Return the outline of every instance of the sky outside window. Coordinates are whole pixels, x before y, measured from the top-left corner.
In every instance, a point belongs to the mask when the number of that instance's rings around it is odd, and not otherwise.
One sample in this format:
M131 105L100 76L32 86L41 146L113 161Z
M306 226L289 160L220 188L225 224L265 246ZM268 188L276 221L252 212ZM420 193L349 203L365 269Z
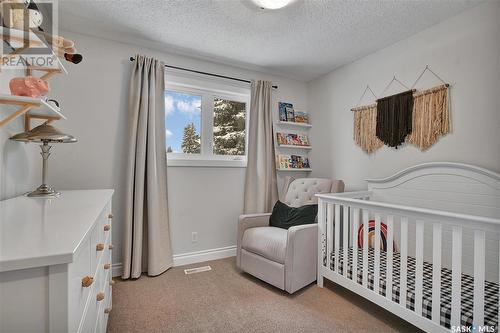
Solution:
M176 153L193 153L193 151L187 151L182 148L183 139L185 136L185 127L194 126L194 131L198 138L201 137L201 96L172 91L165 91L165 114L166 142L167 150ZM193 137L193 133L188 131Z

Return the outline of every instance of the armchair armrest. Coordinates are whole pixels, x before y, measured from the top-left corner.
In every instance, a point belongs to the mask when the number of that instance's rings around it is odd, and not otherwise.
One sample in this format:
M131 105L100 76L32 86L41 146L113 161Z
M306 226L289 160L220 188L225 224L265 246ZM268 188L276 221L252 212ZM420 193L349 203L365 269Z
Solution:
M240 266L241 244L244 233L248 228L269 226L269 218L272 213L263 213L259 214L254 214L240 215L238 222L237 245L237 255L236 262L238 269Z
M318 239L318 224L306 224L308 225L293 226L288 229L287 247L285 261L285 290L291 293L316 280L317 261Z

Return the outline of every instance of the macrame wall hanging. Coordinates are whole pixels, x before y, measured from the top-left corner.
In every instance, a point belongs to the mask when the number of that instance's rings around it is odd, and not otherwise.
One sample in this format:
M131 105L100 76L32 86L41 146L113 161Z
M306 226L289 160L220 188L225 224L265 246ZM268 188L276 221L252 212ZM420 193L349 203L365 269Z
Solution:
M370 155L385 144L390 147L396 148L405 142L416 146L423 151L432 146L440 137L449 133L449 112L448 91L449 85L445 82L427 66L410 89L394 76L391 81L382 92L382 96L394 82L398 83L407 91L378 99L368 85L360 98L358 105L369 90L375 98L376 103L351 109L354 113L354 142ZM443 84L420 92L413 89L426 71L432 72Z
M427 65L424 70L416 80L412 87L415 87L417 83L427 70L431 73L443 83L442 85L414 93L414 108L412 121L413 123L413 129L411 134L408 138L408 142L416 146L423 151L429 148L442 136L448 134L450 130L449 99L448 95L449 85L428 67Z
M377 105L375 103L370 105L353 108L354 116L354 140L357 145L361 147L361 149L370 154L383 146L383 142L377 138L376 133ZM358 103L358 105L369 90L376 100L377 98L368 84Z

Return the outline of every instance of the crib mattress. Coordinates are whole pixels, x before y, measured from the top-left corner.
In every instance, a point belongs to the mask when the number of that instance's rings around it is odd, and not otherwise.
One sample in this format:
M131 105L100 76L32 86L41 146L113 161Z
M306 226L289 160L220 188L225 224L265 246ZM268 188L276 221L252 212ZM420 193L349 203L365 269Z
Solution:
M440 324L447 328L451 328L450 324L451 316L451 283L452 279L451 270L446 268L442 268L441 273L441 295ZM473 322L473 285L474 277L462 273L461 314L462 325L472 326ZM496 327L497 323L499 286L496 283L485 281L485 294L484 325L491 325ZM423 284L422 315L431 320L432 312L432 264L424 261L423 274ZM407 265L407 284L406 307L414 312L415 298L415 258L408 256ZM400 295L400 253L394 251L393 258L393 272L392 301L399 303ZM380 251L380 272L379 293L384 296L386 295L386 252ZM374 290L374 263L375 251L369 248L368 273L368 288ZM357 282L362 285L363 268L363 250L358 248L357 259ZM349 248L348 255L348 270L347 274L348 278L352 280L352 264L353 248ZM341 274L343 274L344 264L343 251L341 247L339 269ZM334 270L335 257L333 252L331 255L332 262L331 269Z

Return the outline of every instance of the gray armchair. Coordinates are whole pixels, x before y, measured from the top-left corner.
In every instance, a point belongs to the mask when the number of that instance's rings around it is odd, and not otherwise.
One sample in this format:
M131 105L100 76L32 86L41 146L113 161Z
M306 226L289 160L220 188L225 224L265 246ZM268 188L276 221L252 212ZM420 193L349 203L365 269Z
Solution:
M237 241L237 266L244 271L291 294L316 280L317 250L317 239L318 235L317 224L294 226L287 230L269 226L269 219L270 213L265 214L257 214L243 215L239 217ZM318 203L315 194L322 193L343 192L344 185L343 181L317 178L304 178L295 180L289 184L284 200L287 205L294 207Z

